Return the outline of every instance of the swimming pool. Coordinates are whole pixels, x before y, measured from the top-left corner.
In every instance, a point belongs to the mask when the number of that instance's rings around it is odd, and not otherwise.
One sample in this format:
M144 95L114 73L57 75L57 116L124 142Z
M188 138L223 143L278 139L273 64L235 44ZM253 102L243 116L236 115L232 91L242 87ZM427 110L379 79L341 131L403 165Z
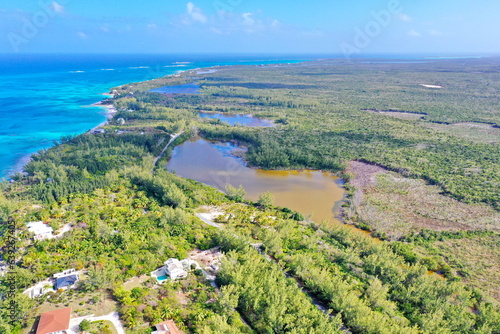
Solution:
M158 276L157 279L160 283L161 282L166 280L169 278L165 275L161 275L163 276Z

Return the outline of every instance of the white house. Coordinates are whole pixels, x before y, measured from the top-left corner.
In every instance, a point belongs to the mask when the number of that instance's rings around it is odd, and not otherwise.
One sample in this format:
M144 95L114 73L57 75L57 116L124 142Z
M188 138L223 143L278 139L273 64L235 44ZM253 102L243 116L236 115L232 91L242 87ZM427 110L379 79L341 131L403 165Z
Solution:
M34 240L42 240L54 238L53 231L52 227L49 226L42 221L38 221L36 222L31 222L27 223L27 226L29 231L34 233Z
M188 274L184 269L182 264L179 260L174 258L171 258L164 262L164 268L167 275L173 280L174 280L178 278L183 278L188 276Z
M57 279L57 278L66 276L71 275L76 273L76 270L72 268L59 273L54 274L53 277Z
M32 299L43 295L48 292L54 292L60 289L64 290L70 288L75 288L79 280L79 274L82 273L73 269L68 269L62 272L54 274L53 277L47 279L43 281L39 282L25 290L23 293L27 295Z
M41 282L39 282L33 286L25 290L23 294L29 295L28 296L33 299L43 295L44 294L51 291L56 292L53 288L53 282L49 279Z

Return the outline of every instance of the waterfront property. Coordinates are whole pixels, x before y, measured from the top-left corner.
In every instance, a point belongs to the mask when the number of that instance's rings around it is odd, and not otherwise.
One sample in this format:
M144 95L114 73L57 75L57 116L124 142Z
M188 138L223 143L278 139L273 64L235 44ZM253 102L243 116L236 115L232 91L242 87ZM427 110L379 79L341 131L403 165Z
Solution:
M71 312L71 308L65 308L43 313L42 313L38 324L36 334L65 334L69 331L70 325Z
M99 128L92 130L92 133L95 134L104 134L106 132L105 129Z

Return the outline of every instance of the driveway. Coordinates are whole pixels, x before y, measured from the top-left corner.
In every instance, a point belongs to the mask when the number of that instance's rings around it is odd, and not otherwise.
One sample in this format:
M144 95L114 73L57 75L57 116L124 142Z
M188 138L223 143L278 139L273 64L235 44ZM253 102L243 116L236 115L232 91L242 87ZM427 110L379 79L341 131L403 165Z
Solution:
M195 215L205 223L208 225L215 227L220 229L221 227L221 226L214 222L210 219L211 215L212 214L202 213L198 213Z
M119 334L125 334L124 328L119 318L118 312L113 312L104 316L94 317L93 315L75 318L70 320L70 328L67 334L75 334L79 333L79 324L85 319L86 319L92 322L97 321L107 320L113 323L118 333Z

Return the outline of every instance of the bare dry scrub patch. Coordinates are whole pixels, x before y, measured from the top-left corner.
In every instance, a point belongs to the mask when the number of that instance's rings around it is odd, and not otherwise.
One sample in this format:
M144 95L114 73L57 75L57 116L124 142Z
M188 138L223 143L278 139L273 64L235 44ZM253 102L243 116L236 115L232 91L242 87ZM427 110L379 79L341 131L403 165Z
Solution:
M386 171L384 168L369 164L357 161L352 161L349 168L349 172L353 174L354 178L349 182L355 189L354 200L353 202L356 207L358 207L362 204L363 200L363 195L365 190L376 185L376 175L380 173L385 173Z
M369 109L365 110L363 111L365 111L378 114L385 115L401 119L408 120L418 120L423 118L427 114L410 112L399 111L395 111L379 110L372 109L368 110Z
M134 288L138 287L142 287L144 282L148 281L150 278L150 276L146 275L140 275L142 276L137 276L132 278L125 282L123 284L124 289L131 291Z
M384 232L393 239L414 231L425 229L440 231L474 230L483 229L500 231L500 214L487 205L466 204L440 194L441 189L436 186L427 185L423 180L410 179L385 169L360 162L352 162L349 171L355 175L351 183L356 189L350 214L355 214L361 222L367 224L379 232Z
M350 183L355 189L352 206L348 208L350 216L357 216L359 221L368 225L380 232L384 232L391 238L396 239L411 232L426 229L441 231L476 230L484 229L496 231L500 231L500 214L490 207L482 205L465 204L440 194L440 187L427 185L424 181L406 178L397 173L391 172L383 168L360 162L355 161L350 163L349 170L354 176ZM468 238L437 241L417 247L416 250L423 255L441 255L457 274L463 278L465 283L470 286L479 288L500 302L500 234L490 236L472 236Z
M420 123L427 127L447 134L452 136L461 138L469 140L476 143L496 144L500 143L500 128L488 124L467 122L462 123L448 124L442 124L426 122Z
M493 236L482 236L463 239L439 241L434 243L431 247L433 253L437 253L445 258L447 263L463 277L465 283L471 286L479 288L484 291L488 292L493 298L500 301L500 235Z

